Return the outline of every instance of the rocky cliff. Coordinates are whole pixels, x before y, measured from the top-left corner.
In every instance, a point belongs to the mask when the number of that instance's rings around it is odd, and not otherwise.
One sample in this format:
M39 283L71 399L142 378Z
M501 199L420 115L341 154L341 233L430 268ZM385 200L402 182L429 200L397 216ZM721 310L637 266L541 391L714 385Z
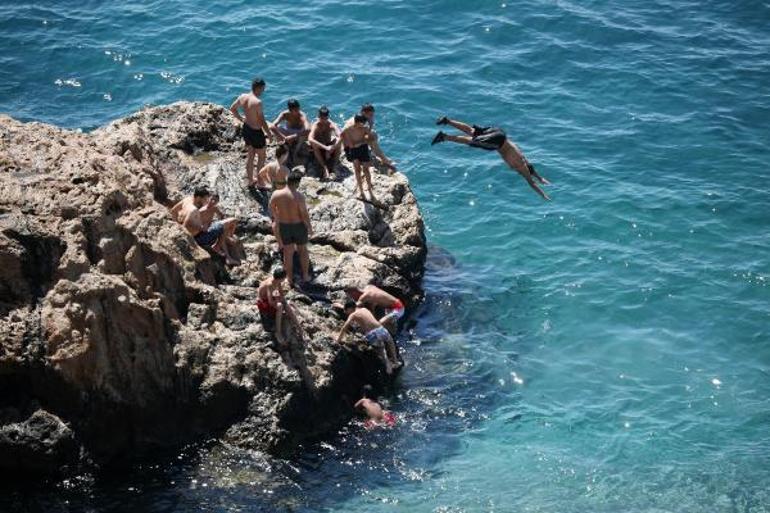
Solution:
M344 287L374 283L404 299L409 307L418 302L426 250L421 216L407 180L402 174L374 173L375 191L388 209L378 209L354 199L354 181L348 163L342 162L335 181L322 182L312 177L312 166L304 166L307 175L299 188L306 194L315 231L310 247L315 283L306 290L288 293L305 337L292 337L289 349L279 351L271 334L263 329L255 306L257 285L279 261L260 195L243 187L245 155L238 124L224 108L211 104L181 103L148 109L87 134L0 116L0 431L0 471L48 472L85 462L113 463L214 435L241 446L274 452L289 451L304 439L322 435L350 418L352 401L364 383L387 384L380 362L364 344L338 345L333 339L342 322L330 309L330 301L342 299ZM228 269L219 257L201 249L169 216L167 206L202 184L221 195L221 209L239 218L242 265Z

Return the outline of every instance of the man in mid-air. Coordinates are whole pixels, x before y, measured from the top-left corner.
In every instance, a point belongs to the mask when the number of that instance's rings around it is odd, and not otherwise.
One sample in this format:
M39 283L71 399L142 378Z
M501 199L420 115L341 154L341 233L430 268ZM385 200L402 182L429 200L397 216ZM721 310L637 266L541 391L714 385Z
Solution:
M463 144L491 151L496 150L510 167L518 172L538 194L546 200L551 200L537 182L543 185L550 185L548 181L537 173L534 167L530 164L516 145L508 139L504 131L497 127L482 127L475 125L471 126L462 122L450 119L444 116L437 120L436 125L450 125L468 135L458 136L446 134L442 131L438 132L432 141L432 145L445 141Z

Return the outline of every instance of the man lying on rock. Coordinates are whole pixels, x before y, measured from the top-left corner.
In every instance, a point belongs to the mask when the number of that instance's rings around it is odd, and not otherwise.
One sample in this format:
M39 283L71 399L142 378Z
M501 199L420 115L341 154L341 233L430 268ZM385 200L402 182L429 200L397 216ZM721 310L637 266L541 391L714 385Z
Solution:
M211 222L214 214L210 211L205 214L209 224L205 224L201 209L209 203L210 193L205 187L197 187L194 191L192 196L183 199L171 208L171 216L182 225L201 247L211 249L226 259L227 265L238 265L237 261L229 255L225 238L226 229L229 233L234 233L236 220L232 218L221 221Z
M392 335L396 333L398 321L402 318L405 312L405 307L401 300L372 284L364 286L363 290L355 287L350 287L345 289L346 294L355 301L367 307L373 311L378 307L385 310L385 315L379 319L379 323L386 327ZM338 310L343 310L344 304L336 303L331 306Z
M303 343L303 336L299 322L293 310L286 300L282 284L288 275L283 268L278 267L273 271L272 276L262 281L259 286L257 292L258 296L257 305L263 325L266 331L275 333L276 340L280 352L289 351L290 347L291 326L295 327L296 338ZM291 325L287 326L284 316L290 321Z
M336 339L339 344L351 326L355 326L364 333L364 338L368 344L376 350L385 367L387 375L392 374L394 370L400 367L401 363L397 358L396 348L393 339L390 334L374 316L371 312L360 303L357 303L351 299L346 301L344 308L344 313L348 317Z

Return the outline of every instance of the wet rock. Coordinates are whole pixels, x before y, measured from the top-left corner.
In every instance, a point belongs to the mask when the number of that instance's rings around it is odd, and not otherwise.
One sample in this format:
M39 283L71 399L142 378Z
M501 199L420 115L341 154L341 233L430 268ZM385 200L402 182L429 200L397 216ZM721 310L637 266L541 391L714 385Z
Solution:
M342 298L344 287L375 283L414 305L422 298L421 283L426 252L421 215L406 178L402 174L375 173L375 192L385 208L380 209L354 199L354 183L348 162L340 163L336 182L313 179L309 161L297 163L308 171L300 189L306 194L315 230L309 249L315 280L307 289L287 293L298 322L287 327L288 345L279 347L274 334L264 329L255 306L257 285L280 263L262 193L244 188L245 154L238 124L224 107L200 103L181 103L147 109L86 134L0 116L0 431L0 469L46 473L83 460L114 463L215 435L242 446L276 452L290 451L304 439L325 434L350 418L351 403L364 383L383 386L388 382L378 358L363 344L339 345L333 340L342 323L329 304ZM240 266L228 269L220 257L202 249L168 215L167 207L201 184L220 194L222 210L238 218Z

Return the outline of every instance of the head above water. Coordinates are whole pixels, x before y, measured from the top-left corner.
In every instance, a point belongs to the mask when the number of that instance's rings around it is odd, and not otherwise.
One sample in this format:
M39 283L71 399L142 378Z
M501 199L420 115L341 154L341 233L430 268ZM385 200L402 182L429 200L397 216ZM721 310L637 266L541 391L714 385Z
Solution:
M260 77L255 77L252 82L251 88L253 93L258 95L259 94L265 90L266 84L264 80Z
M370 103L365 103L367 104L362 105L360 112L366 115L373 114L374 114L375 110L374 106Z
M272 275L274 280L280 281L286 278L287 274L283 267L279 267L274 268Z
M291 98L293 99L288 100L287 105L288 110L294 112L296 112L300 110L300 103L297 99Z
M302 174L298 171L292 171L289 175L287 179L287 184L290 188L295 189L298 187L302 178Z
M354 123L359 124L365 124L368 120L366 116L362 114L356 114L354 117Z
M324 119L329 118L330 114L330 111L325 105L320 107L318 113L318 117Z

